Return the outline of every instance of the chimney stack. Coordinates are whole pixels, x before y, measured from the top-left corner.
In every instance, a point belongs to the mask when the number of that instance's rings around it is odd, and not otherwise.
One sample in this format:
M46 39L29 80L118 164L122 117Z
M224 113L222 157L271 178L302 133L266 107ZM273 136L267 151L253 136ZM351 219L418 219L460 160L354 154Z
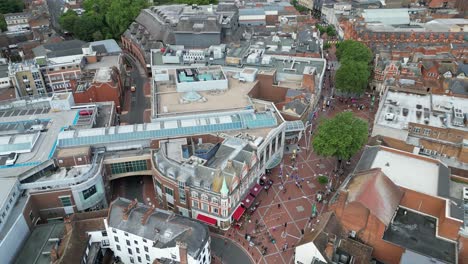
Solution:
M176 245L179 247L180 264L188 264L187 248L187 244L186 243L181 241L177 241Z
M144 225L146 224L149 218L154 211L156 207L155 206L154 204L146 211L141 220L141 224Z
M138 203L138 200L135 198L128 206L128 207L123 210L123 220L128 220L128 218L130 211L134 208L135 208Z

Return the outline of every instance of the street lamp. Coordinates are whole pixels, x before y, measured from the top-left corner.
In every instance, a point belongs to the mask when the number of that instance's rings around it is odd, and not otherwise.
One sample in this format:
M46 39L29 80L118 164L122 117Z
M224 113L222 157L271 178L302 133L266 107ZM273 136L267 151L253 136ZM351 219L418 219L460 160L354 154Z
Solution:
M305 125L304 131L305 135L306 143L305 141L306 145L306 151L308 155L308 151L309 151L312 132L312 128L313 124L308 121L307 121ZM308 134L307 131L310 126L310 131Z

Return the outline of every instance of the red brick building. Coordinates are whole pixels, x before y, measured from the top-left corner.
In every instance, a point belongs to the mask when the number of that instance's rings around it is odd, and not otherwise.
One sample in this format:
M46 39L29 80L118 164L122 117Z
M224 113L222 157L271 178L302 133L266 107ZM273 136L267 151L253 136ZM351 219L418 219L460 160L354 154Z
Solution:
M104 102L109 101L113 101L118 112L120 113L121 109L121 104L123 96L123 86L118 69L113 67L111 68L101 68L94 72L83 73L82 77L79 81L75 80L71 80L71 83L74 99L76 103Z
M425 239L427 243L441 244L441 248L446 247L450 249L450 256L442 260L457 259L457 242L459 238L458 231L463 222L449 216L449 206L445 199L428 195L401 187L392 182L379 168L361 172L354 175L339 193L337 200L331 203L331 207L346 229L354 236L364 243L373 247L373 257L385 263L399 263L407 251L414 251L420 254L429 255L434 258L443 258L436 252L428 252L431 248L423 249L421 253L419 248L415 247L416 241L407 241L392 232L398 228L404 228L404 221L407 226L417 226L414 234L409 234L416 239L420 238ZM421 217L425 218L429 217L438 226L433 228L436 232L435 236L428 236L420 231L418 221Z

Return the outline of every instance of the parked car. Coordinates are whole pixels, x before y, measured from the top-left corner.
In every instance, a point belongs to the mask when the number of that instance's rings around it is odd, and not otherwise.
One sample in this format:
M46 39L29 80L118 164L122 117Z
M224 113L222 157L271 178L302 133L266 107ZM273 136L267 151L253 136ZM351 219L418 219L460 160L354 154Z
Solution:
M131 90L130 88L131 92L135 92L136 91L136 87L135 86L131 86Z

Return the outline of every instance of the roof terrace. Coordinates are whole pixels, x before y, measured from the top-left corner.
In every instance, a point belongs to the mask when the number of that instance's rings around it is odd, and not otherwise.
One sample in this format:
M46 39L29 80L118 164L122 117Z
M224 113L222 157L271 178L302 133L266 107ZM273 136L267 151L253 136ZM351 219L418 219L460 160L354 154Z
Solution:
M178 92L175 82L154 82L154 94L153 113L158 117L163 117L172 116L180 114L197 113L203 113L217 111L230 111L238 109L245 109L253 104L248 97L248 94L257 82L242 82L231 77L226 77L228 84L228 89L224 90L196 91ZM168 70L171 75L175 74L176 70Z
M457 248L456 244L439 238L437 236L437 221L434 217L426 216L401 208L399 208L393 220L387 229L384 234L383 239L387 241L418 253L448 263L456 263Z
M426 95L416 94L389 90L383 99L384 101L377 115L376 122L380 125L387 126L392 128L408 130L408 123L422 124L435 127L444 128L450 128L467 131L468 129L464 122L464 116L468 111L468 100L464 98L454 97L443 95L434 95L430 94Z

